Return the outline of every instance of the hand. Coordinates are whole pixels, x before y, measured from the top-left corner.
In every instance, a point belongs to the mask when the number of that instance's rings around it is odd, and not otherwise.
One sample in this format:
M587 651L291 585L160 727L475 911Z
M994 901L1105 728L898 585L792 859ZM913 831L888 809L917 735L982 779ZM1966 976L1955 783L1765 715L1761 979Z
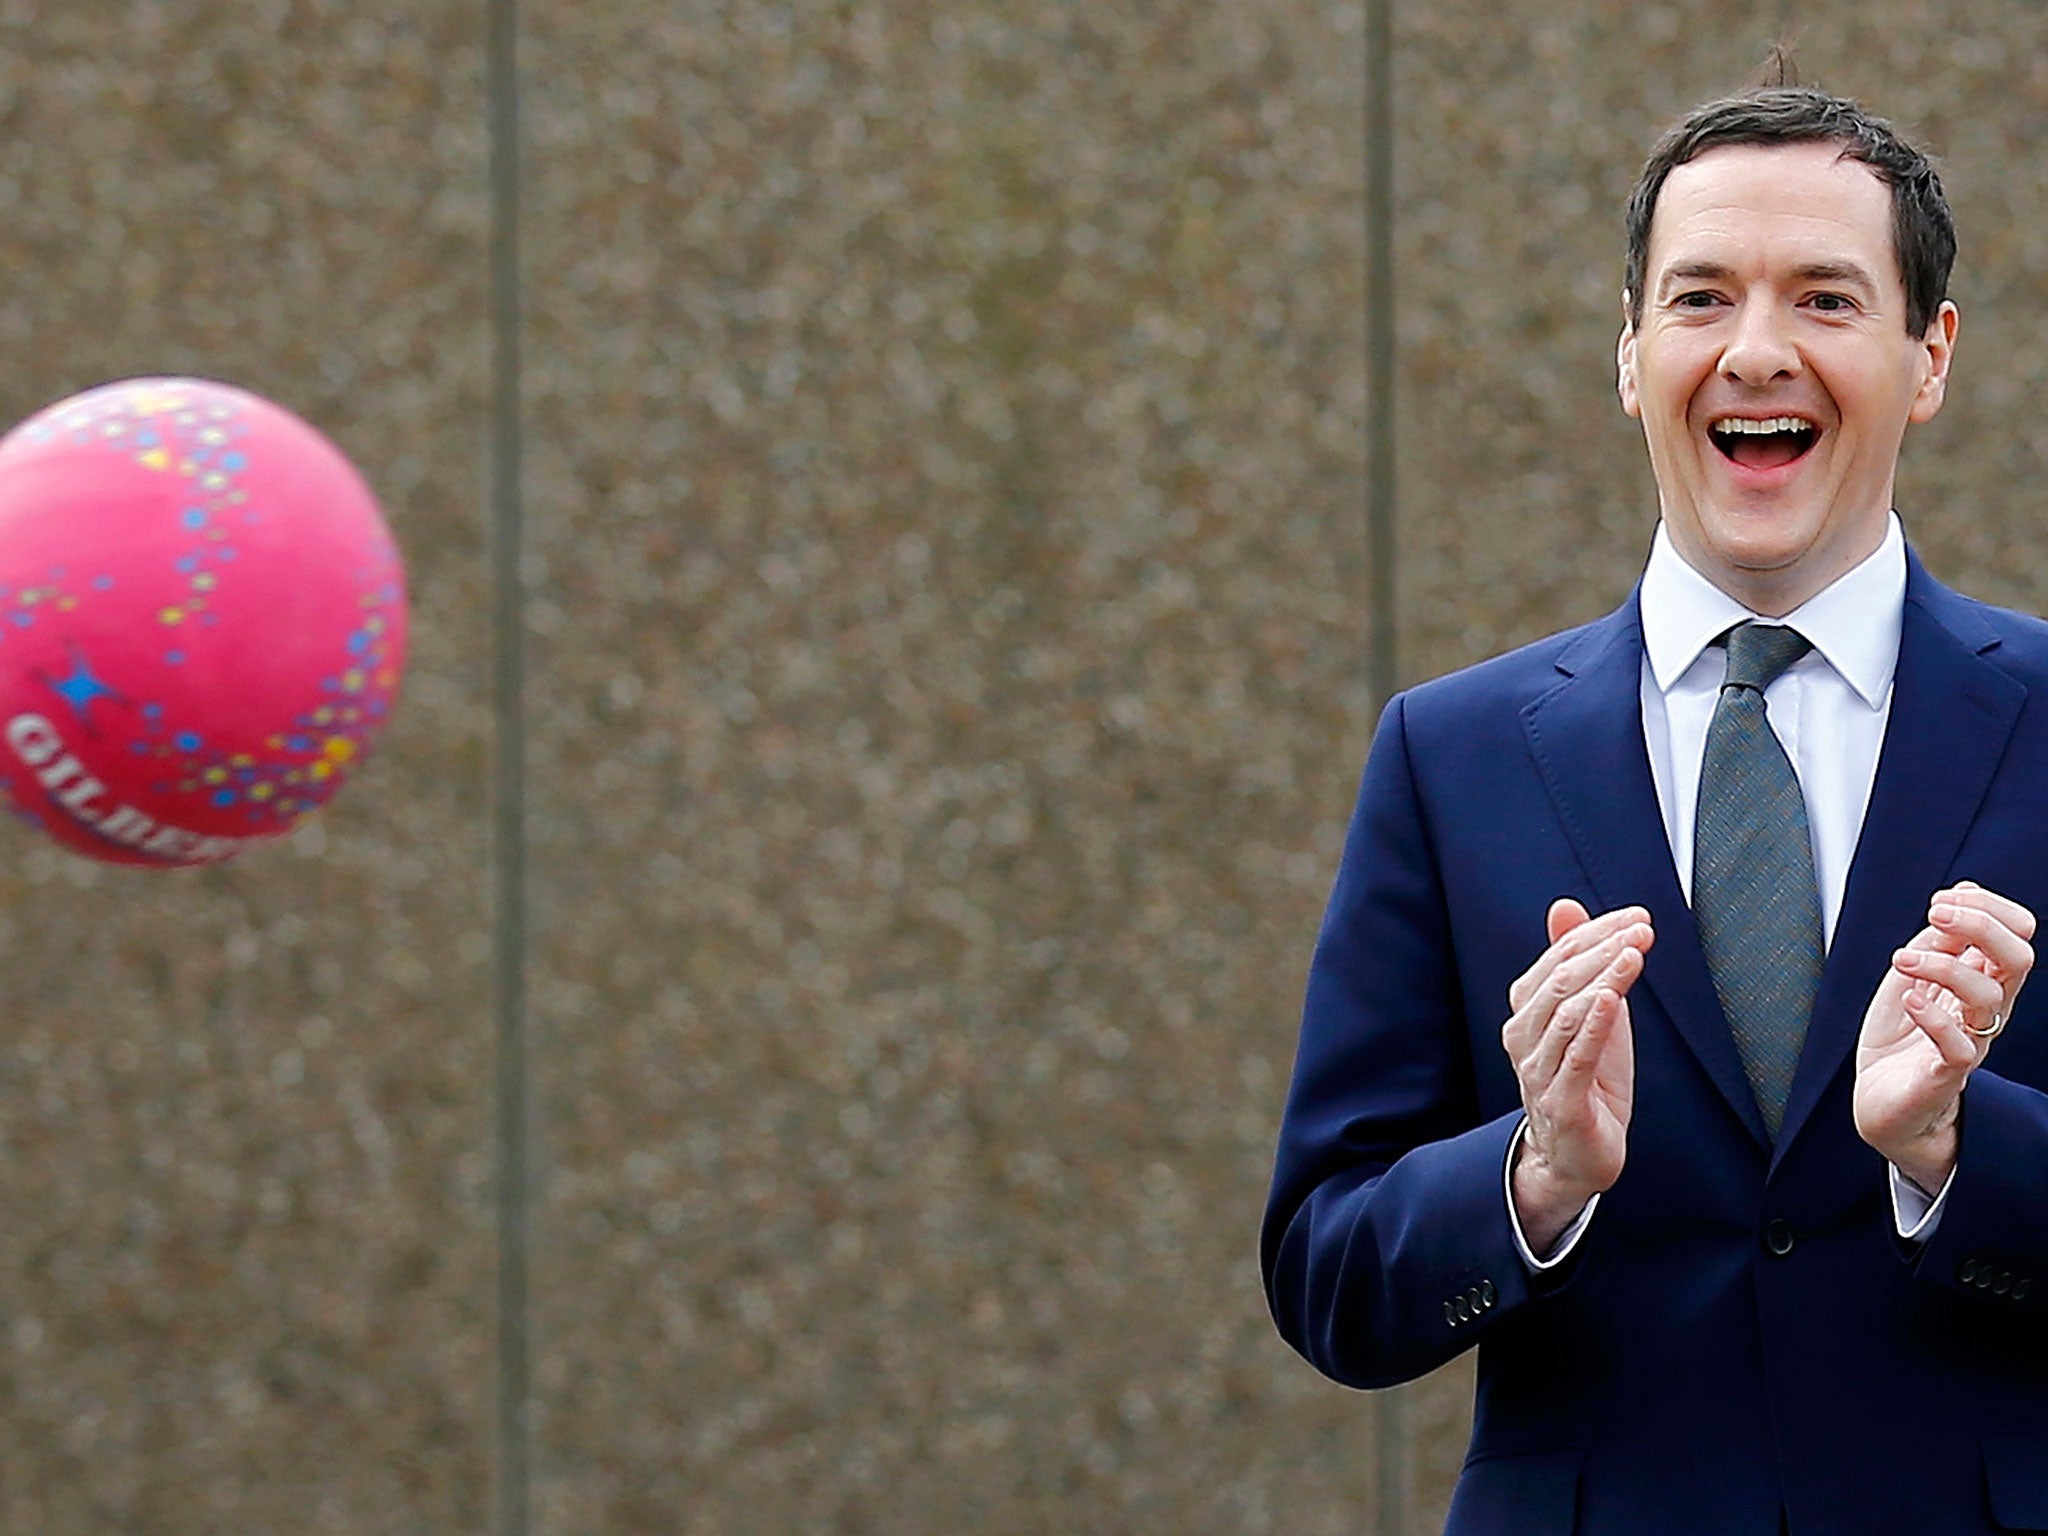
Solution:
M1865 1014L1857 1051L1853 1114L1859 1135L1925 1192L1938 1193L1954 1167L1957 1153L1957 1123L1963 1086L1991 1049L1991 1036L2005 1023L2033 963L2034 915L2021 905L1967 880L1933 895L1928 925L1896 953Z
M1621 1171L1632 1104L1634 1069L1632 1036L1625 994L1643 970L1644 957L1655 938L1646 909L1627 907L1591 919L1581 903L1562 898L1550 906L1545 923L1550 946L1510 988L1511 1015L1502 1029L1503 1045L1512 1061L1527 1118L1527 1131L1511 1178L1517 1217L1534 1253L1546 1253L1595 1195L1612 1186Z

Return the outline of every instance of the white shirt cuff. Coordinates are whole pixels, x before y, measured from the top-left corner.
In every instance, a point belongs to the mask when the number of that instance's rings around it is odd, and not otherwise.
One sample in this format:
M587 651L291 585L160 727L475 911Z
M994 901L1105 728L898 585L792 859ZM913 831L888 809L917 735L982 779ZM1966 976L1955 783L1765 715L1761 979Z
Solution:
M1517 1251L1524 1264L1531 1270L1539 1273L1555 1268L1568 1258L1587 1228L1601 1198L1596 1193L1557 1241L1548 1255L1540 1258L1533 1252L1521 1225L1513 1197L1512 1175L1517 1156L1526 1134L1527 1122L1526 1117L1518 1127L1510 1143L1504 1171L1504 1190L1511 1229ZM1899 1177L1894 1169L1895 1200Z
M1939 1192L1931 1196L1903 1174L1896 1166L1888 1163L1891 1198L1897 1232L1902 1240L1923 1244L1933 1236L1955 1175L1953 1167Z

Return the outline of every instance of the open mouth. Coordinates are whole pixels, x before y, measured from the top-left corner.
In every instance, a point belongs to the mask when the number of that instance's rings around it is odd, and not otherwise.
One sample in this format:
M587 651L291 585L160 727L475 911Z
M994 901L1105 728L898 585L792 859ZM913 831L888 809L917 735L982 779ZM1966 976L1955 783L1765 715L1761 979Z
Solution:
M1733 463L1752 469L1774 469L1794 462L1809 452L1819 437L1819 429L1812 423L1796 417L1780 416L1764 419L1722 418L1710 424L1710 435L1717 449Z

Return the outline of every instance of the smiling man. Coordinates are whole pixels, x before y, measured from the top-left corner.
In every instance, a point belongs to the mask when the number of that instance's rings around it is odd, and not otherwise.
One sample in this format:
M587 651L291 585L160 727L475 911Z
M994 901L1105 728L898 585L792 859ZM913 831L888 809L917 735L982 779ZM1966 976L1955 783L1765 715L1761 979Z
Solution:
M1701 106L1658 142L1631 197L1618 364L1621 406L1643 425L1661 514L1638 589L1609 617L1403 694L1382 717L1316 953L1261 1248L1268 1298L1283 1335L1322 1371L1353 1386L1388 1386L1480 1348L1474 1439L1449 1517L1454 1536L2048 1531L2048 1015L2021 993L2048 884L2048 625L1952 593L1919 565L1892 505L1897 458L1909 427L1941 409L1957 335L1951 219L1934 168L1884 120L1820 91L1776 88Z

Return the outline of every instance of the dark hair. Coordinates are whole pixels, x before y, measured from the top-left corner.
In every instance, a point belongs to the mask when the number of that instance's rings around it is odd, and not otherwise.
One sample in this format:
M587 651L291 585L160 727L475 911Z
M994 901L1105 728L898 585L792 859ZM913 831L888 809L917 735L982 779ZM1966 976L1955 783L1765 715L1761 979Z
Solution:
M1625 278L1630 324L1640 324L1651 222L1662 186L1672 170L1717 147L1830 143L1841 146L1841 156L1869 166L1891 191L1893 246L1906 294L1905 328L1915 337L1924 334L1944 300L1956 250L1954 223L1933 164L1888 122L1867 112L1857 102L1808 87L1775 86L1705 103L1670 128L1652 149L1628 202Z

